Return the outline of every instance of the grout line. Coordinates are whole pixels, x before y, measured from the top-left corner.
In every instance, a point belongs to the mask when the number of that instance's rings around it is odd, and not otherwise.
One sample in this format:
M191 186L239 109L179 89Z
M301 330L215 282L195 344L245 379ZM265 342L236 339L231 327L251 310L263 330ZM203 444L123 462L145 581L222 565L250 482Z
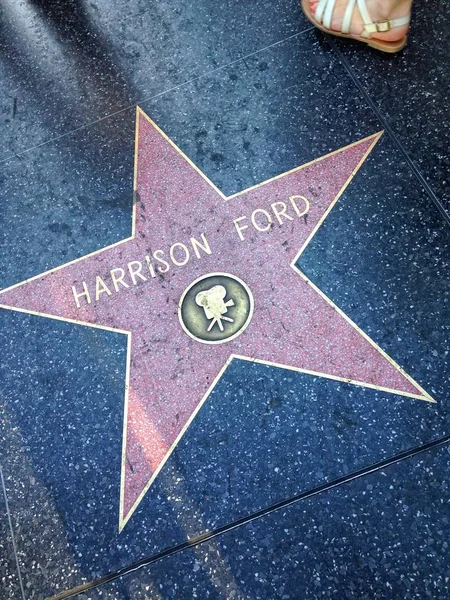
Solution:
M300 493L263 509L257 511L228 524L206 532L176 546L171 547L149 557L135 562L128 566L86 583L61 592L46 600L63 600L112 581L185 550L194 547L252 522L279 510L299 502L376 472L380 471L397 463L443 445L450 443L450 434L398 454L390 458L382 460L369 466L320 485L305 492Z
M15 158L21 158L24 154L41 147L47 144L52 143L87 128L134 108L138 105L148 102L187 86L205 77L210 76L222 70L238 63L258 54L311 31L316 27L311 26L287 37L272 43L267 46L250 53L225 64L205 72L199 75L146 98L141 99L136 102L83 125L59 135L57 135L31 147L15 152L14 151L8 156L0 160L0 165Z
M22 597L23 600L26 600L23 585L18 557L13 528L12 523L11 515L9 509L7 494L4 479L2 467L0 465L0 475L3 491L10 531L12 542L16 563L19 581Z
M346 58L342 53L332 36L326 35L331 44L341 63L356 86L363 95L372 110L377 118L381 123L384 129L392 139L413 173L425 190L444 218L444 219L450 226L450 216L437 196L416 165L390 125L375 104L363 85L359 80L355 72Z

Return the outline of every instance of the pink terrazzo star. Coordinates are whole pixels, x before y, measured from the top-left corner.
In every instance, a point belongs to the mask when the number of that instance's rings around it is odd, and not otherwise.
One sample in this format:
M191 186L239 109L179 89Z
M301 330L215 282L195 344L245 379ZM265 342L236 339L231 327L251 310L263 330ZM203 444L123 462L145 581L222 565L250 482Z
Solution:
M408 376L293 265L378 139L377 134L227 199L138 108L137 114L136 201L132 237L112 246L31 279L1 292L1 306L120 331L129 335L119 525L123 528L231 358L238 356L431 401L430 396ZM186 335L178 319L178 304L186 288L200 276L217 272L229 273L246 282L254 297L254 314L247 328L236 339L216 345L203 344Z

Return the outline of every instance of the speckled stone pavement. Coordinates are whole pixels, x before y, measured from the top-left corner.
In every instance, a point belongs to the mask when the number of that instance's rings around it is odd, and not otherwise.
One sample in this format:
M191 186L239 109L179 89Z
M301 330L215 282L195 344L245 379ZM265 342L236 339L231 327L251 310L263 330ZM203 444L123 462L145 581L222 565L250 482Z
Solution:
M448 79L448 7L426 0L415 7L408 48L390 57L343 40L331 39L311 28L294 0L206 2L83 1L5 0L1 6L1 262L0 599L154 600L447 599L450 594L450 415L449 411L450 239Z

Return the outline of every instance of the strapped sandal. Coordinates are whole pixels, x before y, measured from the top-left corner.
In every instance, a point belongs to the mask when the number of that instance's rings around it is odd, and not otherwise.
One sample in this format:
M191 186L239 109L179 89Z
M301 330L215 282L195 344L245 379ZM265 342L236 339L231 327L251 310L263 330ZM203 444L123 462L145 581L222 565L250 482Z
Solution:
M410 20L410 15L391 20L384 20L380 22L373 22L366 5L366 0L348 0L347 7L342 22L341 31L336 31L331 29L331 22L336 0L319 0L315 14L312 13L309 0L301 0L302 9L306 17L317 27L325 32L339 37L343 37L356 40L363 42L372 47L385 52L395 53L401 50L407 44L407 35L397 41L384 41L380 39L375 39L371 37L374 33L391 31L393 28L409 24ZM364 31L359 35L353 35L349 33L353 12L357 5L362 19L364 23Z

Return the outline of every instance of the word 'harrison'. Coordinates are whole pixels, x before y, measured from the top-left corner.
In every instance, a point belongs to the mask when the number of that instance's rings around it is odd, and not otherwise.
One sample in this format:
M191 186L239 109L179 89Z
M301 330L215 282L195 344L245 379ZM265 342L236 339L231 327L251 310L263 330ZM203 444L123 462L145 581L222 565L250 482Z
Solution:
M111 295L113 290L118 293L121 288L128 288L132 285L136 285L140 281L146 281L150 278L155 278L158 273L164 274L168 272L172 265L179 267L186 265L192 257L192 250L197 259L201 258L200 250L209 255L211 254L211 249L205 235L201 233L201 242L194 237L190 238L191 251L188 245L178 242L171 245L166 261L164 250L158 250L144 257L144 261L134 260L127 263L126 269L118 267L110 270L108 281L99 276L96 277L94 289L92 296L85 281L82 282L83 291L79 291L72 285L72 289L77 307L80 308L80 299L84 298L89 305L92 301L93 296L97 302L102 294Z
M108 276L96 276L95 281L88 287L87 281L82 281L82 290L72 286L73 297L78 308L81 308L81 301L90 305L93 300L97 301L105 295L110 296L115 292L137 285L139 282L154 278L158 275L167 273L172 266L183 267L194 257L201 259L202 255L212 255L211 247L204 233L198 239L191 237L187 243L175 242L166 252L160 249L156 250L150 255L146 255L143 260L135 260L128 262L125 268L119 267L110 270ZM310 209L310 202L303 196L295 195L289 197L289 203L278 201L271 204L269 209L258 208L254 210L249 217L241 216L233 220L234 232L242 243L247 239L243 232L251 227L254 231L265 233L272 229L276 222L281 226L295 218L305 217Z

